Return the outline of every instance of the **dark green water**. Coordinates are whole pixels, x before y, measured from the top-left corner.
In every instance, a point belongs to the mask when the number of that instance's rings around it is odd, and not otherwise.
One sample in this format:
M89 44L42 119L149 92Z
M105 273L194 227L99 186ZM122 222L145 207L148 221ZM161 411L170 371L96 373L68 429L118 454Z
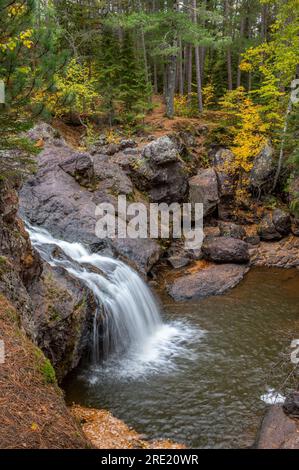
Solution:
M266 405L260 398L270 388L278 390L283 380L281 367L273 368L281 352L287 348L293 338L299 338L299 270L272 270L264 268L252 270L238 287L226 295L189 303L174 303L166 294L162 295L163 317L167 324L184 332L184 338L178 347L168 344L163 333L153 355L140 364L125 362L103 368L88 370L80 368L66 380L65 387L68 403L75 402L87 406L109 409L116 416L149 438L168 438L186 443L188 447L203 448L240 448L252 446Z

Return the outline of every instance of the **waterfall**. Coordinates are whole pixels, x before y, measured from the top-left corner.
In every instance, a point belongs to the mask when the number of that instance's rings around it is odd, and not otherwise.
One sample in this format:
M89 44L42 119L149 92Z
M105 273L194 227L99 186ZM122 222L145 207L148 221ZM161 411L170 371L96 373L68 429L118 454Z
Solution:
M158 306L150 290L138 274L121 261L90 252L80 243L71 243L54 238L49 232L42 228L33 227L27 224L27 228L32 244L38 251L44 260L54 267L61 267L85 284L93 293L98 306L95 312L93 324L93 358L95 362L99 362L100 358L106 358L111 354L119 355L125 352L130 347L142 347L148 338L161 328L162 322ZM59 248L58 255L55 251L55 247Z
M26 223L27 228L32 244L46 262L53 267L59 267L81 281L93 292L97 305L93 320L92 351L93 361L90 368L86 369L86 378L92 383L99 380L115 379L125 381L154 374L168 373L177 369L180 357L193 361L197 358L192 346L200 340L204 332L182 321L162 322L160 311L155 299L149 288L137 273L122 261L90 252L81 243L71 243L55 238L44 228L34 227Z

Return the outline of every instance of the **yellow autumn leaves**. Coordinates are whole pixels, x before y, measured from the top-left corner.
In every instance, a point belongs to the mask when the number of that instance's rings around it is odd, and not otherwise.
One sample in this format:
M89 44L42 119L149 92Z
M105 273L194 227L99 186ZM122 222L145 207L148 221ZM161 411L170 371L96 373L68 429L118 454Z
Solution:
M29 29L27 30L22 32L17 36L12 37L8 38L9 39L4 42L0 43L0 50L3 52L9 51L13 51L17 46L21 44L22 45L29 49L32 47L33 43L32 39L33 33L33 29Z
M16 50L17 46L22 45L28 49L30 49L33 45L33 39L32 41L33 33L33 29L28 29L21 32L17 35L3 39L2 40L0 36L0 52L2 51L3 53ZM25 14L27 10L27 8L25 4L14 2L13 4L7 7L6 12L7 16L13 20Z

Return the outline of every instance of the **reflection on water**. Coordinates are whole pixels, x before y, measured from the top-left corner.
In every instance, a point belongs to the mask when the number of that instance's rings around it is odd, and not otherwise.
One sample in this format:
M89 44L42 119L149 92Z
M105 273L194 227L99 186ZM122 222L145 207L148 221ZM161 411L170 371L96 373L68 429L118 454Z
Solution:
M155 350L152 358L153 366L142 369L143 373L134 374L138 360L130 362L128 358L94 369L79 369L66 380L65 385L68 402L76 402L84 405L108 409L125 422L150 438L168 438L186 443L188 447L213 448L246 447L253 445L260 420L266 405L260 398L272 389L278 390L282 380L280 368L272 369L280 353L290 342L290 338L299 337L299 270L287 270L253 269L242 284L227 295L194 302L174 304L165 293L161 296L164 307L164 318L169 327L182 328L182 343L172 352L167 345L155 340ZM161 364L161 368L156 354L161 354ZM161 341L166 340L162 334Z

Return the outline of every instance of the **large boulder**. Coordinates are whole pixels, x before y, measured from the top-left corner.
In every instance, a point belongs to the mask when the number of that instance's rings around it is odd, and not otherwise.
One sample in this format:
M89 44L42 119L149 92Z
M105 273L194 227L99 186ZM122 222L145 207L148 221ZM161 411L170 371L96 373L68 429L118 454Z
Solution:
M255 159L253 165L252 169L250 173L250 182L252 189L260 192L264 189L268 188L272 181L272 177L275 171L274 149L270 143L267 143L260 152Z
M168 291L171 297L178 301L189 300L199 298L204 298L210 296L220 295L234 287L241 281L248 270L248 268L244 266L232 264L226 264L224 265L210 265L199 271L176 279L168 288Z
M94 170L93 161L91 157L88 153L78 152L74 152L59 165L65 172L73 177L82 185L86 185L92 183L94 176Z
M276 229L271 216L272 215L268 214L262 219L258 227L258 234L262 240L269 241L276 240L280 240L282 237L281 233L279 233Z
M276 405L270 407L265 416L258 436L256 447L259 449L299 449L299 421L292 419L286 415L280 405Z
M37 124L31 129L26 132L25 136L30 139L36 142L41 141L46 145L53 144L63 145L65 142L58 131L48 124L48 123L42 122Z
M206 216L214 211L219 203L218 182L216 173L214 169L210 168L208 169L204 169L199 171L197 175L189 179L190 196L190 202L194 204L197 203L203 203L203 212L204 216Z
M154 163L156 165L166 165L177 161L178 153L178 149L174 141L167 136L164 136L150 143L143 148L142 153L142 157L149 161L150 163Z
M105 155L100 155L96 154L93 158L93 163L95 179L100 182L99 186L100 190L108 191L114 195L131 195L133 191L133 185L131 180L123 170L118 164L113 162Z
M215 238L206 239L203 244L202 249L203 254L206 259L219 263L247 263L249 260L249 252L247 243L241 240L235 238L227 237L219 237Z
M290 216L287 212L277 209L271 214L266 214L261 221L258 227L258 234L262 240L267 241L280 240L284 236L289 234L291 230L291 220Z
M185 153L181 145L177 144L175 140L167 136L164 136L147 144L141 151L141 153L132 152L132 149L124 155L120 164L129 175L136 187L141 191L147 192L152 202L164 202L168 203L175 202L181 202L186 196L188 184L187 173L181 153Z
M291 224L292 226L291 218L289 213L280 209L275 209L273 212L272 216L272 220L276 230L277 230L280 234L285 236L289 234L291 230Z

